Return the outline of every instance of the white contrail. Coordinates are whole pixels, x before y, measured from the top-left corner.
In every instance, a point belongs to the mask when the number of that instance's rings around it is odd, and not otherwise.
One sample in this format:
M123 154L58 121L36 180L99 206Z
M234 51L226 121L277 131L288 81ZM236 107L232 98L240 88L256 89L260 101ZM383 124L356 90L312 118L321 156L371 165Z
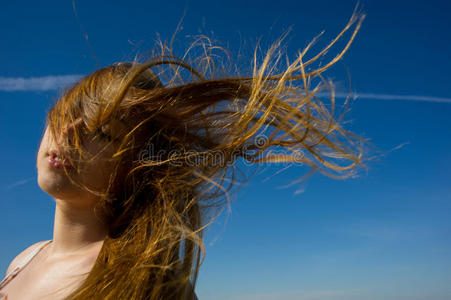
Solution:
M71 75L63 75L36 77L25 78L23 77L0 77L0 91L6 91L10 92L19 91L44 91L57 90L67 85L74 83L82 77L82 75L75 74Z
M393 100L416 101L430 102L447 103L451 103L451 98L440 97L436 97L417 95L398 95L388 94L366 93L360 93L354 92L349 96L359 99L383 100ZM336 93L334 97L341 98L345 98L349 95L345 93ZM328 96L331 94L322 93L318 93L318 95L324 96Z
M36 177L29 177L31 178L27 178L25 179L19 180L16 182L15 182L3 187L4 190L6 190L19 186L23 185L29 182Z
M69 85L79 80L84 75L75 74L70 75L61 75L25 78L21 77L0 77L0 91L7 91L11 92L16 91L44 91L57 90L66 85ZM367 93L361 93L353 92L350 96L359 99L382 100L393 100L416 101L443 103L451 103L451 98L426 96L420 95L399 95L389 94ZM335 98L346 98L348 94L340 92L335 92ZM316 94L319 96L323 96L328 97L330 94L322 92Z

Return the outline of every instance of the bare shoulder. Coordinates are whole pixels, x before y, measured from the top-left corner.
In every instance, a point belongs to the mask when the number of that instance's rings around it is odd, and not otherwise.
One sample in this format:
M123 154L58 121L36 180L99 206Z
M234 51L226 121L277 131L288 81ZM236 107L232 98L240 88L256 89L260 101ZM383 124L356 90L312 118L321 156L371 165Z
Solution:
M6 275L10 273L17 265L31 253L34 249L45 241L42 241L35 243L30 246L17 255L11 262L6 272Z

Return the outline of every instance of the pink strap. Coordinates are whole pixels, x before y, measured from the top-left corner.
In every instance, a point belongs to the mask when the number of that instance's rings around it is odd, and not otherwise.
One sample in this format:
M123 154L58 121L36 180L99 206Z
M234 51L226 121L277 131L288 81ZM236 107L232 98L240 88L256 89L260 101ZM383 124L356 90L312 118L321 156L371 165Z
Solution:
M51 240L49 240L42 243L38 246L23 259L10 273L6 275L6 276L0 283L0 290L16 276L19 272L36 254L43 248L51 242Z

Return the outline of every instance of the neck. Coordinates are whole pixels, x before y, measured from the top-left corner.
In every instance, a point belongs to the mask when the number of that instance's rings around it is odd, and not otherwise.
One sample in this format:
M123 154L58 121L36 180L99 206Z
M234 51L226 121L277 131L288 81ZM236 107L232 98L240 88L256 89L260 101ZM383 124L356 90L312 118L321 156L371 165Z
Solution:
M55 256L75 254L81 254L92 249L101 246L107 234L107 229L104 220L94 214L92 207L86 208L75 207L66 201L59 199L55 199L56 204L54 226L51 254Z

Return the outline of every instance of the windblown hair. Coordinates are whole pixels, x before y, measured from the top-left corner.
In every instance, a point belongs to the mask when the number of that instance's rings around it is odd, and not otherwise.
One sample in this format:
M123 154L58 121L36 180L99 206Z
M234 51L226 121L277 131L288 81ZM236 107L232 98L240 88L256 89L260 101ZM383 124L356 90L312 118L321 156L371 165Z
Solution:
M106 217L109 232L94 266L82 284L66 299L192 299L198 271L204 256L202 233L213 217L212 210L225 205L229 200L227 194L235 183L236 161L243 158L247 163L293 162L307 166L309 171L302 179L316 171L335 178L346 178L355 174L358 167L365 166L363 152L364 139L342 128L341 121L344 113L337 118L335 114L335 93L333 84L320 75L342 58L356 35L364 18L362 13L354 13L345 27L332 42L312 58L304 62L304 58L315 40L299 53L292 63L287 63L282 72L276 72L281 56L281 39L271 47L260 64L255 52L252 76L217 76L209 52L198 59L190 61L174 56L168 47L162 47L163 51L144 62L116 63L81 79L62 96L48 113L47 122L54 137L64 131L65 126L81 118L83 125L70 137L66 136L57 146L62 152L74 151L78 156L70 158L74 165L90 159L81 142L82 137L91 134L93 138L106 139L103 129L112 119L121 120L127 127L127 132L117 140L106 143L117 143L116 153L110 158L115 167L105 191L96 191L83 187L99 196L98 207ZM335 57L315 69L310 68L352 27L350 37ZM331 101L330 109L318 98L327 94ZM313 79L319 79L319 83L311 89Z

